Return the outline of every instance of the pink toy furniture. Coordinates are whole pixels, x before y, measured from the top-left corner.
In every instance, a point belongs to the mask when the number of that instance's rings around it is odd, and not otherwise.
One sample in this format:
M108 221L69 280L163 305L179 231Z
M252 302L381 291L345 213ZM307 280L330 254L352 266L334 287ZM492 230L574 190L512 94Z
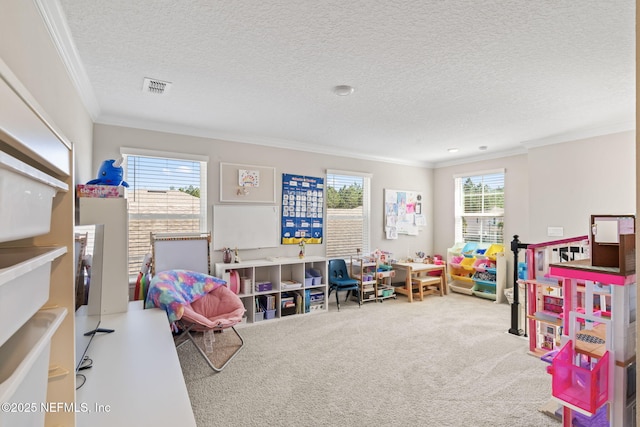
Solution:
M244 346L244 341L237 331L234 326L242 321L242 317L245 312L245 308L240 298L226 286L219 286L201 298L184 307L183 315L179 322L185 328L176 340L178 348L188 340L191 341L212 369L217 372L222 371ZM213 364L205 352L196 341L192 333L193 331L206 333L210 331L221 331L225 329L231 329L240 340L240 345L226 362L219 368Z

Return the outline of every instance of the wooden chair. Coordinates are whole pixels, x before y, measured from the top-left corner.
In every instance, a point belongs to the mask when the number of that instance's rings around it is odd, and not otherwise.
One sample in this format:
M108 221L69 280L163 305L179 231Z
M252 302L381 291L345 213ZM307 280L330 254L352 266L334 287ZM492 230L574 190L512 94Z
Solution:
M432 276L427 274L427 272L420 272L411 279L412 287L412 292L414 292L414 297L422 301L424 300L424 296L434 294L439 292L440 296L444 296L443 276Z

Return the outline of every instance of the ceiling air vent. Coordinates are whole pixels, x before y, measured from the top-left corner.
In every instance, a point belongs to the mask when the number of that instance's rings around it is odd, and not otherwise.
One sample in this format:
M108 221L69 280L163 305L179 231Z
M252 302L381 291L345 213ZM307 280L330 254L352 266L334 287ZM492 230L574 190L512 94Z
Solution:
M158 80L159 79L144 78L143 87L143 91L149 93L163 95L167 93L171 87L171 83L169 82Z

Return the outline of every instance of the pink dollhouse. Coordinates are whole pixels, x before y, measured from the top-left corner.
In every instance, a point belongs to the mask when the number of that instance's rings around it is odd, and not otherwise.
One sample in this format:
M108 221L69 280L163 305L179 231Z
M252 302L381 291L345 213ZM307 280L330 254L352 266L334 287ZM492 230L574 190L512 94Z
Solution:
M636 368L635 358L636 336L636 292L634 216L600 216L592 216L589 239L591 243L591 259L586 259L553 264L549 265L549 276L558 280L562 288L563 302L561 322L561 345L547 370L552 376L552 395L563 407L563 426L600 426L623 427L635 425L636 399L635 390ZM606 236L597 235L606 229ZM599 252L602 248L606 252L603 257ZM600 265L600 259L605 259L604 265Z

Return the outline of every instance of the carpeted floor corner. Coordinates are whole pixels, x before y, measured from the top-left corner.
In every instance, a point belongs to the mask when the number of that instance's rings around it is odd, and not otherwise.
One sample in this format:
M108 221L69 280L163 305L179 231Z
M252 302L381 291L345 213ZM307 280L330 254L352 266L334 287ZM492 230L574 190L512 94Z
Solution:
M527 353L527 340L507 333L510 316L510 306L452 292L445 297L431 296L420 302L409 303L403 296L380 303L368 302L360 308L353 302L342 303L338 313L334 299L327 312L270 321L237 329L245 340L245 347L222 373L213 372L190 342L177 349L198 427L217 426L449 426L560 427L560 422L540 411L549 402L551 377L545 372L546 364ZM216 366L221 365L238 340L230 330L216 336L217 355L212 355Z

